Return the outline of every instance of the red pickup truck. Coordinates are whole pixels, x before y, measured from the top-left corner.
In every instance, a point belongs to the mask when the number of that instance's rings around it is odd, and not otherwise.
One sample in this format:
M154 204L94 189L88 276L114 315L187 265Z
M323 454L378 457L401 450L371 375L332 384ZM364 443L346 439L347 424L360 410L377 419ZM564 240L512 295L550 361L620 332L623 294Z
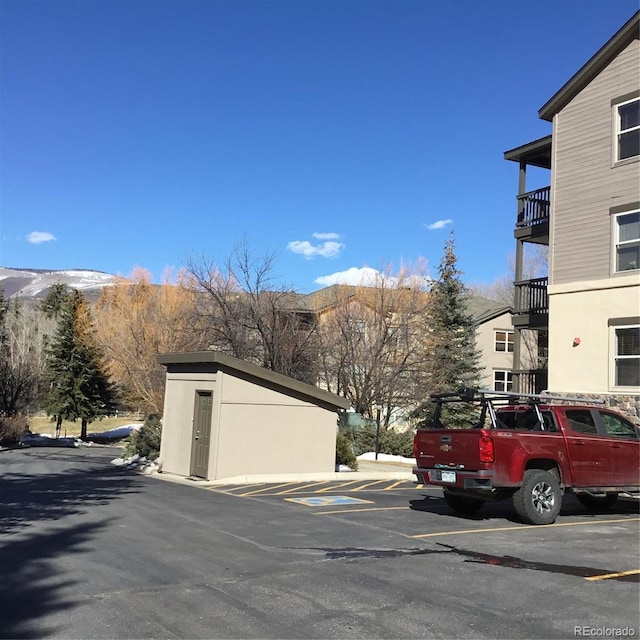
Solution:
M595 403L581 404L581 400L529 394L504 393L464 388L455 392L430 396L434 404L431 427L418 430L414 438L415 474L419 483L443 487L445 502L456 511L469 514L476 512L488 500L511 499L518 516L525 522L537 525L553 523L559 514L564 492L572 492L583 505L592 510L606 509L614 503L620 493L636 495L640 493L640 429L618 413ZM466 428L444 428L443 421L460 422L460 406L467 421ZM561 399L564 404L548 404Z

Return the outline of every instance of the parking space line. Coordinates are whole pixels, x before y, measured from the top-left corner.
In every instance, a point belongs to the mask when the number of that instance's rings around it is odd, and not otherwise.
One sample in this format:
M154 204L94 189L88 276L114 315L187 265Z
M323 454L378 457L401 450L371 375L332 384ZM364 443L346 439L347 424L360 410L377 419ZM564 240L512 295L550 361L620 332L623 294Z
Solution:
M595 581L615 578L627 576L640 574L640 569L632 570L614 573L605 574L594 576L587 577L584 579L591 581Z
M411 507L405 506L400 507L381 507L359 508L344 509L328 511L316 512L311 515L327 515L345 513L372 511L400 510L406 510Z
M394 483L390 486L384 488L384 491L389 491L393 489L399 485L405 483L403 482L407 482L405 480L401 480Z
M261 487L265 485L264 481L259 483L245 484L240 485L236 484L219 485L215 485L211 486L205 488L212 491L223 493L227 493L233 495L235 490L244 490L248 488L255 487Z
M623 519L613 519L596 521L557 523L542 526L538 525L525 525L506 527L459 530L410 535L406 537L413 538L417 538L421 539L441 536L466 534L485 533L503 531L514 531L528 529L544 529L554 527L585 526L589 525L606 524L640 521L640 518L627 518Z
M281 488L283 487L290 486L297 483L288 482L277 485L266 485L261 489L254 491L246 492L248 493L236 494L240 497L246 497L256 495L258 495L263 492Z
M356 484L362 481L351 481L347 482L331 486L328 487L323 489L318 490L316 493L321 493L326 491L337 490L343 487L350 485Z
M374 485L384 483L388 481L382 480L375 480L377 481L372 481L364 484L360 486L349 489L349 491L358 491Z
M275 495L284 495L295 492L302 491L310 487L320 486L328 483L328 481L316 481L300 486L299 484L290 489L274 494Z

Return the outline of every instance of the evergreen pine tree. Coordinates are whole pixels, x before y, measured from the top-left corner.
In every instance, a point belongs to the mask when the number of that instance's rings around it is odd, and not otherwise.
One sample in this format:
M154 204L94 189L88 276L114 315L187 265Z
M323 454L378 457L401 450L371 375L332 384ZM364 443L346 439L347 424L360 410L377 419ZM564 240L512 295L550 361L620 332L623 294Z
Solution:
M432 360L428 377L429 383L428 394L455 391L462 387L478 387L482 374L481 355L477 347L475 338L476 330L472 315L468 312L466 303L467 293L466 288L461 279L462 272L458 270L453 234L451 234L445 245L444 255L439 266L439 279L432 285L429 302L429 316ZM447 426L464 426L476 412L462 405L447 405ZM433 405L428 399L412 412L412 417L417 420L419 426L426 426L430 421Z
M85 297L79 292L75 290L61 307L58 328L47 353L47 369L45 374L48 390L45 397L44 407L48 414L56 419L56 432L58 436L62 420L81 421L81 438L86 439L87 425L97 418L105 417L113 410L115 398L114 388L105 372L102 355L94 338L94 331L88 306Z

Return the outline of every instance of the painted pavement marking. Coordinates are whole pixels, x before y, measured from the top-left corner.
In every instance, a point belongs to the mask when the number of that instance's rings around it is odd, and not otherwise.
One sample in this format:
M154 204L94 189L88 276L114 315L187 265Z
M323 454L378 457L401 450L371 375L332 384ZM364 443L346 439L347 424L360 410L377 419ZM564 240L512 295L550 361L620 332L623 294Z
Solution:
M372 501L357 498L350 496L306 496L308 497L294 498L285 498L285 500L306 506L316 507L362 503L372 503Z
M640 574L640 569L635 569L637 570L632 570L614 573L605 574L594 576L587 577L584 579L591 581L596 581L621 577Z
M406 537L420 539L443 536L454 535L458 535L504 531L515 531L529 529L540 529L540 525L520 525L520 526L474 529L447 531L410 535ZM610 519L598 521L557 523L546 525L543 528L578 526L583 526L607 524L618 523L624 523L640 521L640 518L625 518L623 519Z

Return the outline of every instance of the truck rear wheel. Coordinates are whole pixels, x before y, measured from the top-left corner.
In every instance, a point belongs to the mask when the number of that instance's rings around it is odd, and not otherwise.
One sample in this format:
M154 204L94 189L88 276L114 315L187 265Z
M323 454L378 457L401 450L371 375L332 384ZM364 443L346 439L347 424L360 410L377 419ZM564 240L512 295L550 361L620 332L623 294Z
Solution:
M594 511L603 511L609 508L617 501L618 495L617 493L608 493L602 496L596 496L584 493L582 494L576 494L576 497L579 502L588 509Z
M561 509L562 497L559 481L555 474L539 469L530 469L525 471L521 487L513 494L513 505L518 515L524 522L536 525L550 524L555 521Z
M445 501L453 510L467 515L475 513L483 506L485 501L479 498L458 495L450 493L447 489L444 489L443 496Z

